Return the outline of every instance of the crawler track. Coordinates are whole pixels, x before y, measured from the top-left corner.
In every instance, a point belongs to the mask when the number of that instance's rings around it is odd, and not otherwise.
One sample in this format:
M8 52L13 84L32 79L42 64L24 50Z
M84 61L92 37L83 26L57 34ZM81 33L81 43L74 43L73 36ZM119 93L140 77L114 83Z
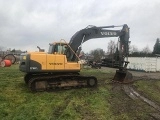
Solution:
M29 75L25 78L25 82L26 82L31 90L32 91L46 91L51 90L64 89L85 87L93 87L97 86L97 78L96 78L92 76L88 76L74 75L45 75L41 76L43 75ZM29 80L26 79L27 77Z

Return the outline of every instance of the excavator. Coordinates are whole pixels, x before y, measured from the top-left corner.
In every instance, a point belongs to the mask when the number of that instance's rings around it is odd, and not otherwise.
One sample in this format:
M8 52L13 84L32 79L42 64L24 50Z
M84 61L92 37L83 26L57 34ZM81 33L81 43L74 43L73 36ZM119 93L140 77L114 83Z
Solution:
M85 42L94 38L117 37L119 37L119 69L117 70L115 75L112 81L122 83L129 83L133 81L132 78L132 74L129 72L127 70L128 61L125 61L125 57L127 57L129 52L129 47L128 47L130 42L129 39L129 28L127 24L125 24L121 26L102 26L98 27L89 25L89 26L77 32L73 35L68 44L64 39L59 42L50 43L49 45L49 49L47 53L42 51L36 52L30 52L21 54L20 61L19 70L26 73L24 77L25 82L31 90L32 91L43 91L59 89L63 88L63 89L67 88L76 87L93 87L97 86L97 78L93 76L86 76L80 75L81 65L82 64L78 62L79 60L79 56L81 49L82 44ZM122 27L122 29L118 30L108 29L110 28L114 28L117 27Z

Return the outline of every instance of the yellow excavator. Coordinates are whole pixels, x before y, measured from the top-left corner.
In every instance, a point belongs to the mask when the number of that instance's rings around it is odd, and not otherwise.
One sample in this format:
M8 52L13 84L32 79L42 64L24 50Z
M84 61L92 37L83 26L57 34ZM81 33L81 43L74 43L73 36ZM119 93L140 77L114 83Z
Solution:
M121 26L100 26L102 27L91 26L91 25L75 33L71 38L69 42L70 43L66 43L64 39L59 42L50 43L49 45L49 49L48 53L39 51L40 52L35 52L25 53L21 55L20 60L19 70L26 73L24 77L24 81L29 87L32 91L41 91L52 90L61 88L80 87L93 87L97 86L97 78L93 76L84 76L80 75L81 65L78 61L79 59L78 57L80 53L81 49L81 45L88 40L95 38L115 37L119 37L119 43L120 41L119 50L119 70L117 70L115 75L113 79L113 81L121 83L128 83L132 82L132 74L127 71L127 66L129 62L124 60L128 55L129 51L129 27L125 24ZM108 28L113 28L116 27L122 27L122 29L118 30L111 30Z

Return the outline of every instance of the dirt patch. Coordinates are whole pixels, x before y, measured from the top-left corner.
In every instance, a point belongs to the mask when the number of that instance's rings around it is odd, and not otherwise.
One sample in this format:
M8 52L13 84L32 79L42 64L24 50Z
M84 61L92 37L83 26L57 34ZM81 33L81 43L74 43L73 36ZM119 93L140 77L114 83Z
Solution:
M132 73L133 76L135 80L142 79L148 79L146 80L153 79L159 79L160 81L160 72L149 72L135 71L127 70L131 73ZM110 73L116 73L117 68L102 67L101 69L98 69L103 72L104 71L106 71Z
M115 116L117 116L117 119L122 118L124 119L131 118L135 120L140 120L145 119L154 120L154 118L150 116L149 115L148 113L152 112L156 112L152 109L149 108L151 107L145 104L145 103L138 99L134 100L130 99L126 94L123 89L123 85L121 84L119 85L113 85L113 86L110 91L111 95L112 94L110 99L108 99L108 100L111 105L111 109ZM126 115L125 113L127 113L127 117Z
M111 88L111 92L113 95L113 96L110 100L109 98L109 102L112 106L112 110L115 115L122 114L126 112L133 113L133 114L129 115L132 117L130 118L139 119L144 119L146 118L151 120L159 118L159 114L154 115L158 110L158 113L160 109L156 102L152 101L145 96L141 90L141 92L137 92L136 90L137 86L129 85L116 84L114 83L109 85L113 86ZM133 76L133 80L136 81L143 80L147 80L155 82L155 81L160 80L160 73L158 72L147 72L133 71L129 71ZM103 71L107 71L109 73L113 73L113 77L116 72L117 69L114 68L102 67L100 71L105 72ZM140 118L142 117L140 113L145 114L146 117L143 116L144 118ZM159 86L155 88L155 89L159 89ZM134 88L130 89L128 88L132 87ZM130 99L131 98L133 99ZM146 111L147 110L149 111Z
M139 99L143 101L151 106L160 112L160 106L158 105L154 102L145 97L136 90L134 90L132 86L128 85L123 85L123 88L125 92L128 96L134 100Z

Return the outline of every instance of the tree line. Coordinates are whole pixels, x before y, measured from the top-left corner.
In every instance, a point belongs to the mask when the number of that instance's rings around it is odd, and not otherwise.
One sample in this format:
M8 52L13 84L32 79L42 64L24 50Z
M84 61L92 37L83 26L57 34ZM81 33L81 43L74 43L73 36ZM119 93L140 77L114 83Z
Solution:
M93 56L89 58L93 59L95 61L100 61L102 58L107 56L108 58L113 59L117 59L118 55L117 57L119 51L118 50L118 43L114 42L116 41L110 40L110 42L109 42L107 47L107 51L105 52L103 49L99 48L92 50L88 53L86 53L86 56ZM142 50L139 50L137 46L133 45L129 45L129 56L127 57L151 57L160 56L160 39L158 38L157 38L154 46L153 47L153 51L150 50L149 46L144 47Z

